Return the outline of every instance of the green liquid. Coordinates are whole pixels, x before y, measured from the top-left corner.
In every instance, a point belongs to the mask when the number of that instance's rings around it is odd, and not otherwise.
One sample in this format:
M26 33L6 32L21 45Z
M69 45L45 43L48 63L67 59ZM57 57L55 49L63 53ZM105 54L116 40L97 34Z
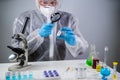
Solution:
M93 61L92 60L92 56L89 56L91 57L86 60L86 64L89 66L92 66Z

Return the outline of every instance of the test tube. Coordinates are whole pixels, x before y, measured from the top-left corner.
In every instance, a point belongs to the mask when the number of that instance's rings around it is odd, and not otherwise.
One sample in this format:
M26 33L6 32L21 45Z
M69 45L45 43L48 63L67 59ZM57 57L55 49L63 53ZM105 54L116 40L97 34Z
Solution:
M76 68L76 75L77 79L85 79L86 77L86 68L81 68L83 67L80 68Z
M12 72L12 80L16 80L16 72Z
M60 36L62 32L59 30L57 34L57 36Z
M22 80L21 72L18 72L18 80Z
M117 80L117 68L118 62L113 62L113 71L112 80Z
M63 31L59 30L57 33L57 35L58 37L65 34Z
M27 76L27 72L23 72L23 79L21 80L27 80L28 79Z
M10 72L6 72L5 75L6 80L10 80Z
M86 65L85 67L83 63L79 64L81 65L76 66L76 78L79 79L85 79L87 75L86 70Z
M33 74L30 70L29 72L29 76L28 74L29 80L33 80Z
M102 66L106 67L107 58L106 60L107 57L108 49L107 45L104 49L105 53L104 54L104 65Z

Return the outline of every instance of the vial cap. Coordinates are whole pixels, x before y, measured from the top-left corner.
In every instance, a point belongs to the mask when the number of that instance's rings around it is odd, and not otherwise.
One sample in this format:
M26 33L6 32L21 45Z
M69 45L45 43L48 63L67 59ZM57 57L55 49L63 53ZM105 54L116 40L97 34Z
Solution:
M117 66L118 64L118 62L113 62L113 65Z

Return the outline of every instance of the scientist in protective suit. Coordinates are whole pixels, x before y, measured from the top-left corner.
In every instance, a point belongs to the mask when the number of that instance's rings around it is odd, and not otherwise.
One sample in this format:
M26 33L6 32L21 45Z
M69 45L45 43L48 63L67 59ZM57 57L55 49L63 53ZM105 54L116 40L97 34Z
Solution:
M65 58L66 52L69 52L73 57L77 57L80 53L84 53L87 47L88 49L88 44L86 40L84 39L79 30L79 26L77 21L73 15L69 13L62 11L60 11L58 10L60 6L60 0L36 0L37 10L27 11L23 13L18 17L15 19L13 31L13 35L14 35L20 32L23 27L23 25L25 21L25 17L29 17L30 19L28 23L27 24L26 29L24 34L28 42L29 56L28 55L29 59L27 60L32 61L48 61L49 59L49 55L50 49L52 46L50 45L54 45L54 54L53 59L56 60L64 60ZM51 23L50 17L54 12L58 12L62 15L61 16L60 20L53 24L54 23ZM20 47L20 43L13 40L12 43L13 46ZM50 44L50 35L52 36L53 44ZM58 36L57 34L60 30L62 33L62 34Z

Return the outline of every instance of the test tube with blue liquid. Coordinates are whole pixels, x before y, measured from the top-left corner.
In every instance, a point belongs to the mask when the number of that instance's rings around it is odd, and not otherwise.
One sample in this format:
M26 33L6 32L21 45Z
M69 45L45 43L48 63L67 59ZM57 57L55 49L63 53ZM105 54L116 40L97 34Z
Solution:
M11 76L10 72L6 72L5 75L6 80L10 80L10 76Z
M12 77L11 75L12 79L12 80L16 80L16 72L12 72Z
M23 76L22 80L27 80L28 78L27 72L23 72L23 73L22 77Z
M65 33L60 30L59 30L57 34L58 37L65 34Z
M21 72L18 72L18 80L22 80L22 77Z
M33 80L33 74L30 70L28 76L29 80Z

